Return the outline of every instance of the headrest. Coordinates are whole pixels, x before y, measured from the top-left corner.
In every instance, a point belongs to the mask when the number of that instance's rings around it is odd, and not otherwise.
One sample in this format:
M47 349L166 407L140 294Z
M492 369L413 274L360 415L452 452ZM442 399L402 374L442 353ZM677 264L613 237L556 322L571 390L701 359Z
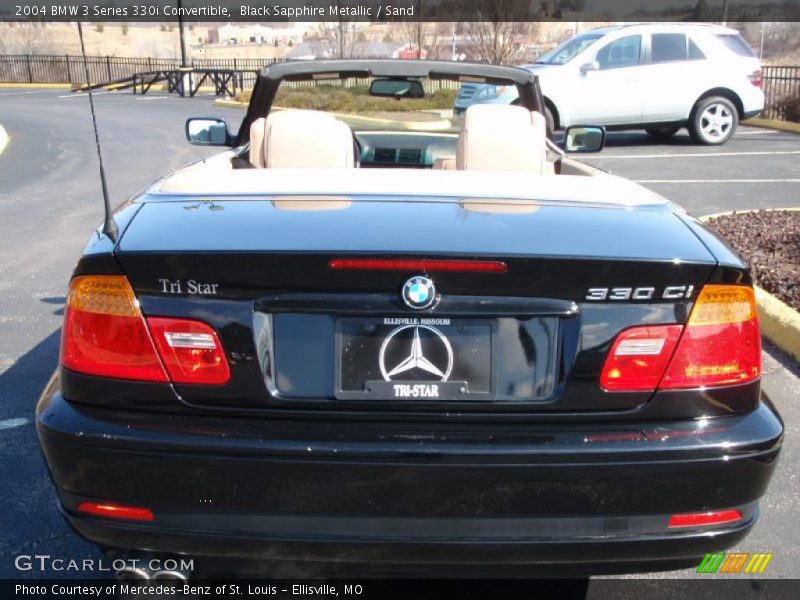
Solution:
M288 109L271 113L265 118L257 119L252 123L250 131L250 162L257 168L353 168L355 163L353 135L349 127L329 113L310 110Z
M512 171L542 174L545 168L546 156L546 119L538 112L531 112L521 106L505 105L476 104L469 107L464 114L463 127L459 137L456 160L456 169L464 170Z

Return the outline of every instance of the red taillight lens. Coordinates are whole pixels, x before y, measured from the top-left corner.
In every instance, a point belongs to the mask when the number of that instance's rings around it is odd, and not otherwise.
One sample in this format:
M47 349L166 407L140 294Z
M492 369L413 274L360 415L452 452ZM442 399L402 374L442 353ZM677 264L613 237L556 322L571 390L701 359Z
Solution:
M676 514L671 516L668 522L668 528L692 527L696 527L729 523L738 521L743 518L739 510L724 510L722 511L714 511L699 513Z
M617 337L606 359L601 376L601 387L608 391L636 391L655 390L673 353L683 327L680 325L634 327L623 332Z
M148 317L147 322L171 380L176 383L215 385L224 384L230 379L230 371L223 349L215 331L204 323L190 320L170 318Z
M154 521L154 516L151 510L147 508L135 507L127 506L114 503L104 503L82 502L77 507L78 512L117 519L144 521Z
M635 327L622 332L615 341L606 359L600 378L600 386L607 391L642 391L660 389L685 389L746 383L757 379L761 372L761 348L754 293L751 287L727 285L708 285L701 290L685 326L675 325L662 325Z
M702 289L696 301L674 356L659 387L661 389L676 389L739 384L756 380L761 374L761 344L753 289L745 286L708 285Z
M61 363L65 368L81 373L106 377L163 382L169 381L157 355L134 294L126 278L121 276L78 276L71 281L67 300L61 345Z
M751 84L759 88L763 87L762 86L762 70L758 69L747 76Z

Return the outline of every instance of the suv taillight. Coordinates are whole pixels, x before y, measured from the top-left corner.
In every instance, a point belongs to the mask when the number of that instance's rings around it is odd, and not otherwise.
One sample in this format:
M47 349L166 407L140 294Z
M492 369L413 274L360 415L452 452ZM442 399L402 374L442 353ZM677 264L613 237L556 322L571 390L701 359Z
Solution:
M701 290L685 326L675 325L659 325L636 327L624 331L617 337L606 359L600 380L601 387L608 391L636 391L662 389L689 389L746 383L757 379L761 372L761 346L753 289L745 286L721 285L708 285Z
M157 318L144 319L131 286L124 276L92 275L75 277L70 283L61 342L61 365L67 369L80 373L97 376L142 381L211 384L225 383L230 377L228 365L221 345L214 331L205 323L183 319Z
M752 85L757 86L755 87L762 88L762 69L757 69L759 70L754 71L748 75L748 79Z

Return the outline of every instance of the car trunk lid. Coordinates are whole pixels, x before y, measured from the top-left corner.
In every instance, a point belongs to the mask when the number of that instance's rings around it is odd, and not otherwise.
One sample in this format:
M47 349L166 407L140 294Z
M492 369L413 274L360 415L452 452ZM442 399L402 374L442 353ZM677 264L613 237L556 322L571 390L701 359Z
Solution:
M557 203L438 199L367 198L204 200L145 202L118 244L118 258L138 296L145 314L203 319L218 331L231 363L232 380L226 386L176 386L184 400L199 405L346 410L410 410L577 411L630 409L646 402L651 393L606 393L598 386L598 372L611 342L621 329L643 323L683 323L694 295L717 265L709 251L676 215L662 206L636 209ZM331 269L331 260L362 258L488 261L505 264L504 272L413 269ZM410 277L427 275L435 284L440 303L428 311L415 311L401 301L401 290ZM416 343L434 368L419 368L399 378L386 375L412 356ZM440 381L450 365L451 372L432 398L428 383Z

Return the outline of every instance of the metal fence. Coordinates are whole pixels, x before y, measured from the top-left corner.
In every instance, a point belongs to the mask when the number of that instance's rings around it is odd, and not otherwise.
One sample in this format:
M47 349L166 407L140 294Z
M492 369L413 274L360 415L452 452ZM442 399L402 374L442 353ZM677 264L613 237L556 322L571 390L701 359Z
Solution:
M66 55L0 55L0 83L51 83L86 84L82 57ZM765 66L762 71L763 87L766 97L766 105L763 117L784 120L789 116L785 104L787 100L800 97L800 66ZM178 69L181 65L179 59L170 59L100 56L92 56L87 58L91 83L111 81L147 71ZM231 69L242 73L242 83L245 90L254 84L256 72L267 65L279 62L283 59L192 59L189 65L195 68ZM450 81L425 81L428 94L439 89L457 89L459 83ZM352 79L339 83L348 87L368 84L368 80ZM328 80L321 83L334 83Z
M766 98L765 109L762 115L765 118L783 120L792 120L786 102L791 99L800 104L800 66L764 66L762 70L762 85Z
M66 55L0 55L0 83L45 83L86 84L86 79L82 57ZM170 59L100 56L88 56L87 61L91 83L99 83L112 81L132 76L137 73L161 70L179 69L182 62L178 59ZM284 59L193 59L189 61L189 66L196 68L230 69L242 73L242 88L247 89L254 85L256 73L266 66L284 61ZM286 84L292 87L322 84L349 87L368 86L371 80L350 78L345 80L321 80ZM426 92L431 93L441 89L458 89L459 82L444 80L424 81Z
M86 79L82 57L65 55L0 55L0 83L45 83L86 84ZM131 76L137 73L152 71L177 69L181 67L181 60L172 59L100 56L88 56L87 61L91 83L111 81ZM253 87L256 72L265 66L280 61L280 59L233 59L194 59L189 61L189 66L196 68L230 69L242 72L244 77L244 87Z

